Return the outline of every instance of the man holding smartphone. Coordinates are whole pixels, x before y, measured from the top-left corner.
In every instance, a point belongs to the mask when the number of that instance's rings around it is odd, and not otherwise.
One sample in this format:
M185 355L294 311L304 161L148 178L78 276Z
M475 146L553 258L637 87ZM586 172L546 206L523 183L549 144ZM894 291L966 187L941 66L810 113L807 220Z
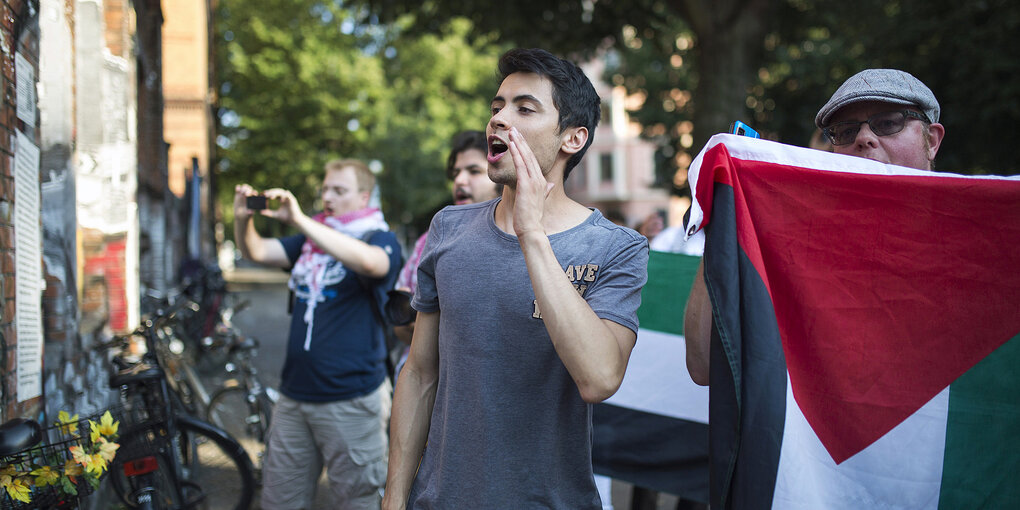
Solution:
M324 465L330 480L333 508L352 509L379 509L388 462L386 427L390 413L390 392L385 363L386 351L382 326L375 318L377 289L391 289L400 268L402 250L379 210L367 206L376 179L362 161L347 159L327 162L321 194L324 211L311 217L304 214L293 194L285 189L270 189L261 194L245 183L234 188L235 237L243 255L254 262L291 270L289 285L295 296L286 357L281 380L281 399L277 402L269 434L263 480L262 507L275 509L312 508L317 480ZM300 234L281 238L264 238L257 233L252 218L254 212L296 228ZM266 198L280 204L278 209L264 209Z
M906 72L892 69L867 69L856 74L844 82L816 115L815 122L832 144L834 152L921 170L932 170L935 156L945 133L944 127L939 123L940 107L932 91L918 79ZM684 327L687 350L687 367L694 382L701 385L709 385L709 354L712 326L712 309L704 279L704 262L698 270L686 307Z

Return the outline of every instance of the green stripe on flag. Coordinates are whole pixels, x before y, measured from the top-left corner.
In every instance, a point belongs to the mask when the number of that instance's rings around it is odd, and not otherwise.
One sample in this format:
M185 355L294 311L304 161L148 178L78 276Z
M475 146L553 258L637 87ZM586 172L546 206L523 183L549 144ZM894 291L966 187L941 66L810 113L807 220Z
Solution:
M1020 498L1020 389L1020 334L1007 342L951 384L947 424L945 457L939 504L939 509L988 508L1016 508Z
M653 251L649 252L648 270L648 280L642 291L642 303L637 312L641 328L679 335L683 335L683 312L701 257L666 252Z

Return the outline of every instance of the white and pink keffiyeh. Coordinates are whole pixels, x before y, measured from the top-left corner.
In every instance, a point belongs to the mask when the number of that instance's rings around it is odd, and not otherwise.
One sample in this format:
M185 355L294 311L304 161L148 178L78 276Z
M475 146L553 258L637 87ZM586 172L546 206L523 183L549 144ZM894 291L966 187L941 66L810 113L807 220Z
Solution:
M307 305L304 316L307 327L304 350L310 350L316 304L325 300L323 290L328 286L341 282L348 272L341 262L325 252L308 238L302 247L300 255L291 271L291 275L288 285L298 298L306 301ZM376 208L366 208L337 217L329 216L323 213L316 214L313 219L330 227L339 232L360 240L368 233L374 231L387 231L388 227L380 210Z

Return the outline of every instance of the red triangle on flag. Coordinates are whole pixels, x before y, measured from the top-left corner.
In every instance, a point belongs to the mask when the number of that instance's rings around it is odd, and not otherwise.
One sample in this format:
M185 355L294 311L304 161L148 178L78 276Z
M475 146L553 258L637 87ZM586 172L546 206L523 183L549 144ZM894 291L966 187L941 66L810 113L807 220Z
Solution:
M715 180L734 186L739 243L765 282L774 305L794 396L804 415L833 459L839 464L882 437L982 359L1020 331L1020 181L968 178L935 174L922 176L854 174L732 159L721 144L706 153L702 168L715 168Z

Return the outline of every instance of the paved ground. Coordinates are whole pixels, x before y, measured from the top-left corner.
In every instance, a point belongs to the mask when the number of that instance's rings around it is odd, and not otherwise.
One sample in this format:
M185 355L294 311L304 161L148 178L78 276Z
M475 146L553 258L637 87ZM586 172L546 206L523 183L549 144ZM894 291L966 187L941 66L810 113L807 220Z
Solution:
M276 270L241 269L226 276L237 301L248 301L250 306L235 317L234 322L244 332L257 338L261 344L256 365L263 381L274 387L278 387L280 372L285 354L285 343L290 317L287 313L288 292L285 283L287 274ZM658 495L657 500L635 506L631 504L633 487L625 482L613 481L613 507L618 510L672 510L676 508L677 497L665 494ZM318 508L331 509L324 480L320 480L319 493L316 503Z

